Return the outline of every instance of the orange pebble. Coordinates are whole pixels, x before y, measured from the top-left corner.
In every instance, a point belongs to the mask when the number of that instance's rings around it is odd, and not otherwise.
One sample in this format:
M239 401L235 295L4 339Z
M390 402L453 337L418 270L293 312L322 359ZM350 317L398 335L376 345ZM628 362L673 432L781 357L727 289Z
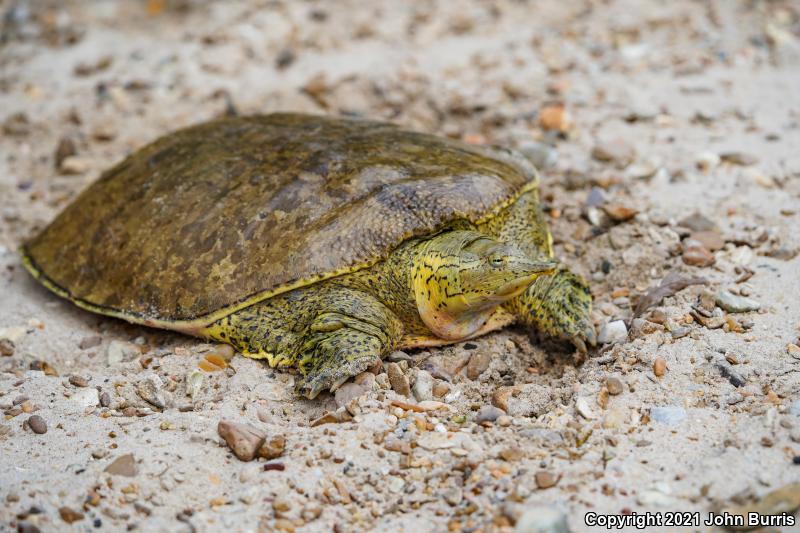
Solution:
M661 357L657 357L653 364L653 371L656 376L660 377L664 375L666 371L666 360Z
M227 367L227 363L221 356L211 353L206 355L205 359L212 364L217 366L223 369Z
M213 372L222 370L223 369L206 360L202 360L199 364L199 368L207 372Z

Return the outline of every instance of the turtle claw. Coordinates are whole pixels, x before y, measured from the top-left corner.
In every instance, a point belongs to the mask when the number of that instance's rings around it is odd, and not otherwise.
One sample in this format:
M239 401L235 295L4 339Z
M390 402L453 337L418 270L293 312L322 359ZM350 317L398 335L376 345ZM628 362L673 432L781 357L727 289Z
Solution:
M317 345L310 369L297 383L296 392L300 395L312 400L325 390L333 392L343 385L348 379L362 372L374 364L375 360L381 357L377 340L372 337L364 336L362 345L356 342L341 348L337 343L322 343ZM352 338L347 338L348 342L354 341Z
M594 326L590 324L586 324L583 329L582 336L586 343L593 348L597 346L597 335Z
M594 327L591 325L585 325L579 333L574 335L569 339L572 343L581 353L586 354L589 347L593 348L597 346L597 336Z
M576 336L571 339L572 342L578 350L580 352L584 354L588 353L587 352L587 348L586 345L584 341L581 337Z
M347 380L363 371L374 363L375 357L370 357L354 361L348 361L344 360L338 361L332 366L323 367L312 371L298 382L296 386L296 392L300 395L310 400L314 399L323 391L328 390L332 393L344 384Z
M296 388L296 392L300 395L310 400L314 400L321 392L325 390L325 385L319 382L313 384L308 382L304 380L304 381L299 382Z

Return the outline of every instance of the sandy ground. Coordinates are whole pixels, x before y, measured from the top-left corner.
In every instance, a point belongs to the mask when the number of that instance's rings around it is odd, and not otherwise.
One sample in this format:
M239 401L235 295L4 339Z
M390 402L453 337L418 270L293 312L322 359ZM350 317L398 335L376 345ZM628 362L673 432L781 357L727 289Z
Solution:
M584 524L585 513L707 512L755 504L767 512L796 512L800 474L800 267L800 10L795 2L676 1L530 2L276 2L258 4L169 2L4 2L0 66L0 407L0 530L283 531L602 531ZM352 402L327 396L311 403L293 396L293 377L237 355L224 372L196 373L210 345L191 338L142 328L83 312L39 287L24 271L15 250L108 166L162 133L232 111L244 114L279 110L369 116L478 143L499 143L525 150L545 166L543 195L561 259L592 281L598 329L612 330L623 321L631 327L586 357L515 328L450 348L412 353L398 364L412 384L434 376L436 409L420 413L403 407L384 372L348 390L365 394ZM239 461L216 433L222 419L248 424L286 442L282 456L248 462ZM680 277L702 276L708 284L688 286L633 318L637 302L673 270ZM714 304L718 291L758 301L759 310L731 313ZM328 411L343 422L312 425ZM41 417L47 432L34 433L32 415ZM768 494L783 489L783 507ZM661 530L712 530L704 526Z

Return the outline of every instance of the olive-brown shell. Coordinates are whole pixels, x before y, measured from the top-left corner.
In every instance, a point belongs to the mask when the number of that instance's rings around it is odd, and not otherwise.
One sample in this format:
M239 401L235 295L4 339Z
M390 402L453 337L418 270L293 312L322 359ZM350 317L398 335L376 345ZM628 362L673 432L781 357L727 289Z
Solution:
M427 234L458 218L475 222L487 218L533 184L536 170L515 158L432 135L405 131L392 124L297 114L223 118L171 133L144 147L104 173L22 250L28 268L50 288L89 309L135 321L178 329L203 323L275 294L374 264L407 238Z

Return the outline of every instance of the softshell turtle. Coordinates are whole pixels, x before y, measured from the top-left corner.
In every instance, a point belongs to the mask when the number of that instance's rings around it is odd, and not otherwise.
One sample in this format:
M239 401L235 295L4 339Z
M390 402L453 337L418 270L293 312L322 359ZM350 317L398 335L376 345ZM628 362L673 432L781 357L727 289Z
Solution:
M334 390L348 378L367 369L392 349L442 345L469 339L517 321L547 334L571 339L580 349L596 341L590 316L591 298L586 282L553 259L552 240L538 202L536 168L514 151L474 146L377 122L296 114L222 118L170 133L137 151L106 172L73 201L48 227L21 248L26 268L49 289L85 309L144 325L172 330L228 343L248 357L267 360L272 367L298 367L298 392L311 399L324 389Z

